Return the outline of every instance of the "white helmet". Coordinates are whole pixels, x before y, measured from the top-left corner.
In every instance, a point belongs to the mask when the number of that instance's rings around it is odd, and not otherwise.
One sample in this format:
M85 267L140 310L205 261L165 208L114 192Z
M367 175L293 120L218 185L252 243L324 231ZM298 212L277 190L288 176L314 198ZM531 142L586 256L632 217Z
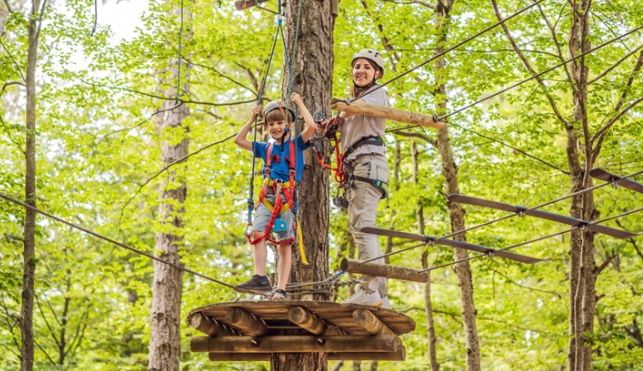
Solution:
M372 62L380 68L380 78L383 77L385 64L384 60L380 53L375 50L371 49L362 49L356 53L353 57L351 64L352 65L354 64L355 60L359 58L363 58L367 59Z
M272 111L278 109L286 109L286 106L280 101L271 101L264 107L263 112L263 116L265 117ZM294 111L290 108L288 108L289 111L291 115L291 119L295 117Z

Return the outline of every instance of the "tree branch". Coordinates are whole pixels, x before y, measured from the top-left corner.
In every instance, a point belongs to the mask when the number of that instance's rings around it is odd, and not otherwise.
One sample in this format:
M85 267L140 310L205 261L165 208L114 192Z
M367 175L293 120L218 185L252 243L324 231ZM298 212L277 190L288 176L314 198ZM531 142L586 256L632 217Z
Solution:
M153 113L146 119L142 121L131 127L129 127L117 130L106 134L99 139L99 142L108 137L124 131L129 131L136 128L141 126L148 122L157 114L173 110L178 108L185 103L181 102L177 105L166 109L158 109Z
M386 0L382 0L385 2L394 3L392 4L402 5L417 4L431 9L435 9L435 5L422 0L412 0L402 1Z
M40 311L41 316L45 322L48 329L56 344L59 344L59 340L56 337L55 333L49 323L45 316L39 301L38 297L36 295L35 300L36 298L36 303Z
M516 43L513 37L510 33L505 23L502 23L501 26L504 32L512 46L514 50L521 60L529 72L533 76L538 76L537 72L533 69L529 62ZM554 100L543 81L540 77L536 77L537 82L542 88L554 112L557 117L563 124L567 125L567 120L565 120L558 108ZM502 21L502 17L499 10L496 0L492 0L493 5L496 16L498 21Z
M593 83L597 81L605 76L615 68L630 57L643 48L643 44L642 44L624 56L611 66L606 69L606 70L596 77L588 82L588 85Z
M177 98L171 97L159 96L152 94L139 91L132 89L121 87L117 87L101 84L96 84L80 79L84 83L93 87L106 88L116 90L124 91L145 96L156 99L168 101L175 101ZM252 103L256 101L250 100L233 102L219 103L215 103L199 101L187 100L179 98L177 101L186 104L192 104L212 106L218 107L221 106L229 106Z
M55 361L51 358L45 349L37 342L36 338L34 338L34 342L37 347L43 352L48 360L55 366L57 365Z
M13 11L8 1L9 0L4 0L4 2L6 6L9 13L13 13Z
M562 49L556 35L555 29L550 23L540 4L536 5L546 24L549 29L557 49L558 53L558 57L562 63L565 61L562 51ZM563 67L565 72L567 76L568 81L573 91L576 92L576 86L573 79L571 75L567 64L564 64Z
M10 58L13 62L15 66L23 81L26 82L26 78L24 76L22 72L22 68L17 62L14 58L10 51L8 49L4 44L0 37L0 44L7 53Z
M16 81L8 81L10 82L5 82L0 90L0 95L4 94L5 89L9 86L13 85L17 85L26 86L24 83Z
M412 132L396 131L398 132L394 132L394 135L399 135L405 137L409 137L418 138L423 140L429 143L435 147L437 147L437 140L428 136L424 134Z
M643 97L636 100L622 110L613 118L607 123L591 138L590 143L594 141L598 137L602 135L612 126L624 115L630 110L636 106L643 101ZM595 152L601 151L600 148L595 148ZM597 155L593 156L597 158Z
M618 256L618 254L614 254L606 258L603 263L599 266L594 268L594 274L597 276L607 267L612 260Z

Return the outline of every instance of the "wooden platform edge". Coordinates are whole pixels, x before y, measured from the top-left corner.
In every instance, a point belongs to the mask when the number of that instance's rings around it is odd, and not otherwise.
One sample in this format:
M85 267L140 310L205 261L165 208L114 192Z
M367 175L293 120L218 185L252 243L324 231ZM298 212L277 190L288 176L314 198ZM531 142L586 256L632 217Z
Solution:
M352 360L375 361L404 361L406 355L405 348L403 347L395 352L369 353L343 353L339 352L335 353L327 353L327 360ZM269 361L271 356L269 353L209 353L209 359L214 362L229 361Z

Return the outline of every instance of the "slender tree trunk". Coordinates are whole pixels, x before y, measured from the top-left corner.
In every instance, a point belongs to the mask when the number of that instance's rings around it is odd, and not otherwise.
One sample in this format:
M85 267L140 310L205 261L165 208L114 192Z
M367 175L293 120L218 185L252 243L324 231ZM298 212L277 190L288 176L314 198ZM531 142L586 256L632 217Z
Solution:
M154 261L153 298L151 316L151 331L148 370L153 371L178 371L180 367L180 332L182 283L183 271L162 263ZM183 206L187 195L187 189L183 172L185 168L179 165L168 171L165 181L162 185L160 195L161 203L159 213L160 222L165 225L164 232L157 232L155 250L160 258L182 266L180 259L179 250L183 242L183 224L182 215L185 211ZM162 136L164 131L181 127L187 135L189 128L182 126L183 119L189 116L189 108L183 104L176 105L173 100L168 100L163 103L163 109L167 110L157 126ZM181 63L181 71L179 71L179 61L173 58L168 62L172 78L165 81L168 87L162 90L166 97L176 97L176 84L178 73L182 73L181 81L188 81L189 64ZM189 139L186 137L174 146L164 140L162 151L162 160L165 165L172 163L188 154ZM181 86L180 96L189 92L189 84L185 82Z
M585 333L593 334L596 302L596 281L598 274L595 265L594 233L586 230L576 230L571 233L570 244L570 303L569 324L568 367L570 371L587 371L591 370L592 356L591 345L585 343ZM592 162L593 155L589 141L589 128L587 110L587 85L589 69L582 58L571 64L571 74L575 83L573 119L566 127L567 139L567 156L573 193L593 186L588 172L593 166ZM570 31L569 42L570 55L575 56L591 49L588 37L589 29L589 9L592 1L583 0L572 4L574 21ZM594 220L598 215L594 204L593 191L571 198L570 215L579 219ZM579 133L584 140L579 140Z
M435 333L432 302L431 297L431 272L428 272L428 276L425 285L424 293L425 305L425 314L427 322L428 353L432 371L439 371L439 363L437 362L436 347L436 338ZM416 186L419 186L419 153L415 141L411 141L411 150L413 165L413 180ZM418 234L425 235L425 224L422 201L419 198L416 204L416 215L418 226ZM428 250L425 250L422 257L422 263L423 269L428 268Z
M469 262L464 262L456 265L454 269L459 281L466 348L466 366L468 371L480 371L480 354L476 318L476 311L473 296L472 276ZM447 194L459 193L457 174L457 170L449 139L448 124L438 130L437 145L442 164L442 171L445 181L445 189ZM441 53L446 43L450 17L449 13L453 7L454 0L442 1L438 0L435 4L435 24L438 31L439 37L435 54ZM436 109L439 114L446 113L446 74L444 57L439 57L434 63L437 85L436 97L438 101ZM465 229L464 211L460 204L447 202L451 223L452 231ZM470 254L465 250L456 248L453 255L456 260L467 258ZM454 236L456 240L465 241L467 236L464 233Z
M36 127L36 87L35 80L40 27L38 20L40 13L44 11L41 7L41 0L33 0L28 26L28 41L26 87L27 92L26 103L26 136L25 159L26 168L25 183L25 200L28 205L36 206L36 149L35 137ZM35 242L36 212L26 209L23 244L23 289L21 295L21 329L22 337L21 360L21 371L33 371L34 356L33 315L35 276Z
M321 111L329 118L331 113L329 104L332 92L333 42L334 18L332 14L332 1L301 0L300 19L298 23L298 11L299 1L289 1L285 3L285 30L288 58L292 64L293 75L291 77L286 64L284 71L285 78L282 87L282 99L290 101L289 87L292 80L303 101L311 112ZM293 268L290 282L320 281L328 277L328 240L329 174L314 162L310 151L306 151L303 181L298 185L299 199L299 220L303 234L304 249L310 266L304 266L301 260L298 244L293 244ZM327 359L325 353L281 353L271 355L271 366L272 370L323 371L327 370ZM298 24L299 30L296 53L296 58L292 59ZM328 300L328 295L314 294L314 300Z

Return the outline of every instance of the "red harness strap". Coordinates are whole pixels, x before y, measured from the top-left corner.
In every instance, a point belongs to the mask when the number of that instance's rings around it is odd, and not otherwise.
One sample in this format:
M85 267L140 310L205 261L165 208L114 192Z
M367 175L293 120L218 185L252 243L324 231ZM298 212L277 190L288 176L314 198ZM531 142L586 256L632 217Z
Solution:
M340 187L342 186L346 179L346 175L343 169L343 162L344 156L340 149L340 143L338 138L337 133L335 133L333 139L335 147L335 154L337 163L336 167L332 167L330 164L326 164L323 159L323 155L320 150L313 146L316 156L317 162L324 168L330 170L334 172L334 179L338 182ZM322 140L319 137L318 140Z
M269 182L265 183L260 192L256 208L263 204L264 199L268 191L268 187L271 186L275 195L275 202L271 216L264 233L256 239L252 240L250 232L246 235L249 244L254 245L264 239L270 242L283 245L292 243L294 240L294 236L285 240L273 240L270 236L274 223L283 206L283 201L280 194L283 194L291 212L294 206L294 192L296 168L296 154L294 142L291 140L289 144L289 153L288 157L289 165L289 188L281 188L278 181ZM270 143L267 149L266 156L266 161L265 178L270 180L270 171L272 163L272 153L273 143ZM276 161L281 161L277 155Z

